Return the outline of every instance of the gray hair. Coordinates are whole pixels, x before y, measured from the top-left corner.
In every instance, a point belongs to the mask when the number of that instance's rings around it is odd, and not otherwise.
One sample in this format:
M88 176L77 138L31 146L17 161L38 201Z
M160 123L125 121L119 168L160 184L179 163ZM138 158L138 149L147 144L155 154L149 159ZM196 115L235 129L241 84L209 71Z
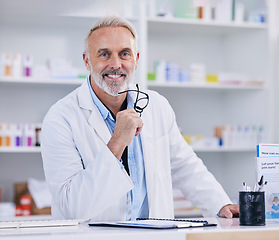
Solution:
M124 27L128 29L131 33L135 41L135 52L137 52L137 33L134 26L127 20L121 17L115 16L109 16L111 17L106 17L101 19L92 25L92 26L87 34L85 38L85 51L88 55L89 53L89 39L93 31L103 27Z

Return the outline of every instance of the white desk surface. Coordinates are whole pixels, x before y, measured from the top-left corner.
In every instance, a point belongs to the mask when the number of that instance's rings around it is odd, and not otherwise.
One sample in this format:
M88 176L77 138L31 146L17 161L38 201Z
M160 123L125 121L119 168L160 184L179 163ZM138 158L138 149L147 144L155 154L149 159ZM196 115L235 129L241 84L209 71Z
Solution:
M279 220L266 220L266 226L253 226L249 227L245 226L239 226L239 219L208 218L207 220L211 223L218 223L217 227L194 228L188 229L154 230L148 229L126 228L102 227L90 227L85 224L79 224L78 226L70 227L55 227L15 229L4 229L0 230L0 239L11 240L34 240L32 239L41 240L59 240L63 239L72 240L85 240L89 239L108 240L133 240L146 240L150 239L155 240L187 240L201 240L199 239L216 240L226 239L234 240L251 239L255 240L262 239L267 240L272 239L279 239Z

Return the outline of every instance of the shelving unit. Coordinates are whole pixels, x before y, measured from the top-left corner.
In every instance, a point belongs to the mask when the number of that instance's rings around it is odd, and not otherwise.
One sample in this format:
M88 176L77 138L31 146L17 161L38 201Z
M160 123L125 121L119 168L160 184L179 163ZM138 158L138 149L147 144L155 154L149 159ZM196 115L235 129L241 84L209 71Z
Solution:
M189 19L173 18L153 17L149 17L148 20L149 30L153 32L159 33L160 32L165 32L168 28L168 32L175 33L179 33L180 30L186 26L189 31L198 32L200 31L208 33L234 33L258 29L259 30L267 30L267 24L263 23L246 23L248 22L240 23L229 22L227 23L210 21L206 21L197 19Z
M112 2L102 10L96 11L97 8L104 5L97 1L84 1L82 2L68 1L66 6L63 2L51 3L32 0L17 2L16 5L11 1L7 2L1 2L0 15L0 53L23 54L31 54L34 58L35 65L44 65L48 59L66 59L71 60L73 66L79 69L85 69L82 56L85 35L93 23L99 18L98 14L103 14L110 9L116 10L115 2ZM26 77L17 78L0 76L0 122L23 123L41 123L48 109L57 101L72 91L84 82L86 79L62 79ZM30 148L24 147L17 148L9 147L0 147L0 184L2 188L2 201L13 201L13 183L18 182L26 181L31 177L43 180L44 176L41 156L39 147ZM133 22L139 33L141 30L139 23L139 18L136 16L127 16L129 20ZM82 11L89 11L89 16L83 13L79 14L78 9ZM84 75L84 70L80 72Z
M49 84L70 85L81 85L84 79L62 79L44 78L26 77L15 78L13 77L0 77L0 84L15 84L13 83L20 84L30 84L28 83L35 84Z
M213 136L213 127L228 124L235 124L264 126L266 133L264 141L273 142L274 123L272 125L273 109L266 107L274 101L271 91L273 81L268 63L270 62L275 50L272 46L272 41L270 34L272 23L270 22L263 24L245 23L239 24L233 23L206 22L202 20L194 20L170 18L153 17L147 18L148 32L148 71L154 71L153 63L157 60L163 60L177 63L182 69L187 69L191 63L205 63L208 73L218 74L220 72L236 72L245 74L262 76L264 80L263 85L243 85L201 84L170 82L163 83L154 81L148 81L147 86L151 89L157 91L166 97L175 111L178 124L184 134L188 135L195 134L209 136ZM209 169L221 183L229 195L234 199L244 180L252 184L255 180L255 166L256 146L239 148L193 148ZM271 0L268 4L268 14L274 15L275 2Z
M41 151L40 147L0 147L0 153L40 153Z
M256 147L220 147L212 148L202 147L204 148L198 147L194 147L194 151L197 153L208 153L212 152L219 153L217 152L224 153L237 153L246 152L250 152L252 153L256 151Z
M210 135L214 126L228 123L251 124L256 124L265 126L267 133L267 141L273 142L272 109L264 107L273 101L272 84L274 76L268 64L271 58L271 54L275 52L270 33L272 23L264 24L256 24L246 23L242 24L209 22L171 18L147 17L144 6L144 1L139 1L138 16L128 18L135 24L139 34L140 59L136 79L142 86L159 92L168 99L176 114L178 125L182 128L184 133ZM97 16L91 16L76 12L79 6L74 3L69 11L58 2L52 5L44 3L41 7L33 0L36 11L22 7L23 11L14 12L10 15L1 13L10 12L11 7L4 5L0 13L0 52L23 53L30 53L34 55L35 61L41 64L45 62L46 58L68 58L72 60L75 67L84 68L81 55L83 50L83 37ZM0 122L42 122L44 116L51 105L81 84L84 79L14 78L0 77ZM213 84L195 85L191 83L159 83L146 80L147 72L153 70L153 61L163 59L179 63L181 67L187 68L191 63L202 62L206 64L208 72L213 73L224 71L236 71L248 74L257 74L263 76L265 81L263 85L229 85ZM254 171L251 166L254 160L255 152L255 145L247 148L195 148L197 153L232 197L237 193L243 181L251 184L254 179ZM0 183L4 184L2 196L4 201L12 201L12 183L16 181L25 181L29 177L44 178L40 154L40 148L23 148L19 149L9 148L0 148ZM24 160L32 166L26 173L17 170L15 175L3 169L13 169L10 165L22 165ZM270 0L269 8L274 8L274 1Z
M202 147L204 148L198 147L194 147L194 151L198 153L203 152L203 153L214 152L251 152L256 151L256 149L252 147L224 147L212 148ZM40 153L41 151L40 147L0 147L0 153Z
M154 81L149 81L147 85L150 88L174 88L193 89L207 89L211 90L215 89L222 90L264 90L266 89L264 86L258 85L241 84L235 85L230 85L210 83L200 84L194 84L190 82L178 83L180 82L178 82L158 83Z

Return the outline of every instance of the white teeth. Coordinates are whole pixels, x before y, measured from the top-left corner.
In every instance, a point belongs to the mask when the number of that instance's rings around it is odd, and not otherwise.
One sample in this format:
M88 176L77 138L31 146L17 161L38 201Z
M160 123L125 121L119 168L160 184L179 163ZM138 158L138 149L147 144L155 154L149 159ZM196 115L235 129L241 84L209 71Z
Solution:
M120 75L108 75L108 77L113 78L118 78L122 76Z

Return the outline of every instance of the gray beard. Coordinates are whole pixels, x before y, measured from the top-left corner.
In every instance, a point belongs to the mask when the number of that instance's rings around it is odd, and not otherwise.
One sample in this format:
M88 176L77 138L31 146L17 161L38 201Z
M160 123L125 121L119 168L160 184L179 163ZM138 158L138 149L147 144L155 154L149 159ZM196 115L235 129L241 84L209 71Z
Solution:
M107 83L104 79L103 74L96 74L92 71L92 67L91 69L91 74L94 80L98 87L108 94L112 96L118 96L118 93L122 91L125 91L133 78L134 74L134 71L127 75L123 83L120 83L116 81L111 81Z

